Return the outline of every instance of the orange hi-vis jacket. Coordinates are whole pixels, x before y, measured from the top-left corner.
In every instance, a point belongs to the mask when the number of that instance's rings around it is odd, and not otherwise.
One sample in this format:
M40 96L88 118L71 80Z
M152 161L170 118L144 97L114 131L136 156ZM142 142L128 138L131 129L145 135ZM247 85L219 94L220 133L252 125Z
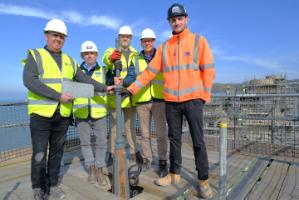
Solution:
M145 71L141 74L139 78L127 88L132 94L136 94L140 89L148 84L159 72L163 72L164 86L164 100L172 102L182 102L194 99L202 99L207 102L210 100L212 86L215 74L213 55L205 38L192 33L187 28L181 33L173 36L161 45L159 47L155 56Z

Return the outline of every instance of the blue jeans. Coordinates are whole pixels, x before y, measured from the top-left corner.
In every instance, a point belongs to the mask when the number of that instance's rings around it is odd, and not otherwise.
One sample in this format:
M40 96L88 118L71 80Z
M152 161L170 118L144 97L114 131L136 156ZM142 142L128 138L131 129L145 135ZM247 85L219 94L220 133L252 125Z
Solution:
M47 186L52 187L58 184L59 175L61 162L63 154L65 139L69 124L69 118L61 117L59 111L56 111L53 116L54 117L49 118L43 117L33 113L30 117L30 126L32 145L31 173L32 188L39 188L46 189ZM48 143L49 145L49 154L47 157L47 153Z

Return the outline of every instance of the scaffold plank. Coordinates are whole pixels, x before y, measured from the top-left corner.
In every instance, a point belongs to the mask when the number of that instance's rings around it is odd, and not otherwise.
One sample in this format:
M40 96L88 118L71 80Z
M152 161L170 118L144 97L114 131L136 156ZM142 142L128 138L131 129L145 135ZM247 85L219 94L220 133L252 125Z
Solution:
M290 166L286 177L278 199L288 199L295 200L299 199L299 166L294 164Z
M289 165L287 163L277 162L273 161L266 169L265 171L260 177L254 186L251 192L248 194L247 199L277 199L280 191L283 185L284 180L288 172Z

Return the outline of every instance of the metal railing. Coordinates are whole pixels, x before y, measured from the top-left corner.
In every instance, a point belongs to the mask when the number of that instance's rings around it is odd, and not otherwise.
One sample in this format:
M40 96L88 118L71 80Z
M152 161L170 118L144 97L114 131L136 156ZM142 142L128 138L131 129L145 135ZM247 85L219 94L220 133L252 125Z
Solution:
M299 157L299 94L238 94L233 96L214 96L211 103L206 105L204 111L204 125L206 132L206 138L209 140L218 135L215 128L221 114L226 114L228 118L228 150L237 151L242 153L267 156L270 155L275 155L289 157Z
M241 153L256 155L274 155L299 158L299 93L294 94L249 94L225 95L214 95L211 102L205 105L204 110L204 124L205 138L207 149L219 151L219 129L217 125L221 116L226 115L228 119L227 138L227 146L228 152L237 151ZM31 146L29 126L29 118L27 114L27 107L26 103L13 103L9 104L0 104L0 162L31 154ZM68 150L74 147L79 147L80 143L75 127L70 126L68 131L66 144L65 148ZM183 142L191 142L190 134L188 133L188 128L187 123L183 122L184 129ZM152 136L155 137L154 126L152 123ZM136 131L139 132L138 120L137 118Z

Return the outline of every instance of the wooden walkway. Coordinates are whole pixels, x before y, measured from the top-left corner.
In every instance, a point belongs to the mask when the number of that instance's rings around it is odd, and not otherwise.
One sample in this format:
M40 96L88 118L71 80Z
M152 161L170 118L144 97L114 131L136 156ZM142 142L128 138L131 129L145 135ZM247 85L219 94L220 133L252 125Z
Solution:
M299 164L298 160L287 161L273 160L243 155L235 153L228 156L227 190L228 194L227 199L254 199L258 200L263 199L299 199ZM163 187L156 186L153 182L158 177L156 173L158 166L155 161L152 166L153 168L143 172L140 176L140 186L144 188L144 192L131 199L138 200L142 200L147 199L151 200L158 199L187 199L191 200L200 199L197 192L198 191L196 179L197 175L195 169L192 146L184 143L182 151L183 161L182 176L182 180L180 184ZM106 192L107 188L100 188L99 186L87 183L86 180L87 174L80 159L82 158L79 150L65 153L64 162L69 163L63 166L61 172L63 178L61 184L62 189L67 193L66 200L85 199L87 200L116 199L113 194ZM0 195L1 199L8 200L32 199L32 193L30 179L30 162L27 160L8 165L0 164ZM213 151L209 151L210 176L210 180L215 196L215 200L217 197L219 172L218 161L218 152Z

